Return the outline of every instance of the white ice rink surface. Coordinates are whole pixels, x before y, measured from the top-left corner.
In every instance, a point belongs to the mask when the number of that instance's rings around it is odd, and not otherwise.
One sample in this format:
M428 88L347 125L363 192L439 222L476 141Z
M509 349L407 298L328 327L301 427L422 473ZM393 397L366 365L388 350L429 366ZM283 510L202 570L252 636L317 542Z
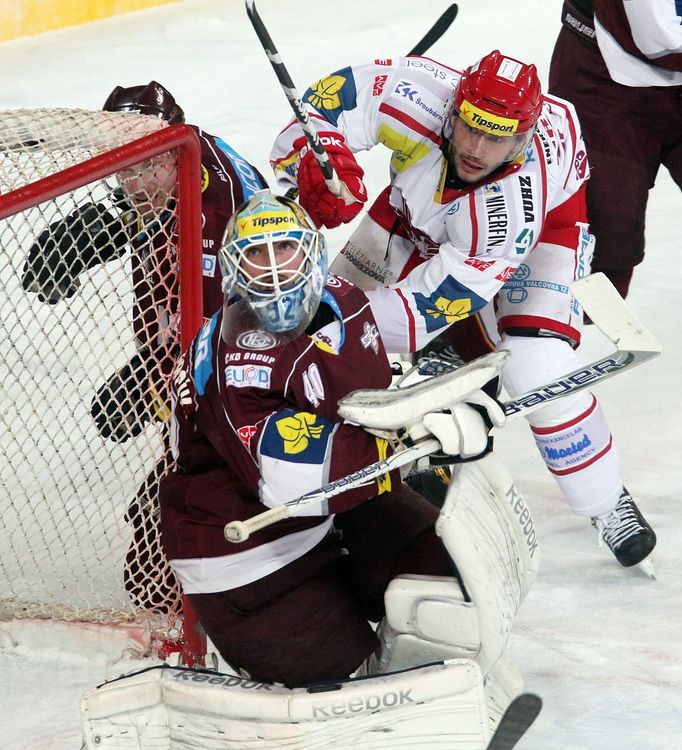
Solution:
M599 549L589 523L572 515L543 466L524 423L516 420L501 431L497 445L535 514L543 556L539 577L520 613L511 642L511 651L530 688L545 699L542 715L518 747L523 750L678 750L682 747L682 518L681 357L677 323L680 318L679 271L681 195L666 173L661 173L649 204L646 261L637 269L629 301L632 309L663 344L663 356L597 387L623 461L625 482L658 534L655 583L636 571L620 569L606 549ZM267 156L274 133L287 121L290 111L247 19L240 0L187 0L179 3L73 29L0 45L0 68L5 71L0 92L0 109L65 106L98 109L113 86L160 81L174 93L190 121L225 139L270 177ZM299 90L323 74L345 65L406 52L446 7L446 1L382 0L259 0L259 8ZM0 750L78 750L80 746L78 701L82 692L121 670L82 647L80 655L54 649L40 650L0 633ZM538 65L544 83L560 16L560 0L460 0L460 14L451 30L431 51L431 57L461 68L494 48ZM371 194L383 187L387 172L387 155L378 149L361 157ZM581 351L586 362L609 346L590 328ZM333 252L338 250L352 226L327 233Z

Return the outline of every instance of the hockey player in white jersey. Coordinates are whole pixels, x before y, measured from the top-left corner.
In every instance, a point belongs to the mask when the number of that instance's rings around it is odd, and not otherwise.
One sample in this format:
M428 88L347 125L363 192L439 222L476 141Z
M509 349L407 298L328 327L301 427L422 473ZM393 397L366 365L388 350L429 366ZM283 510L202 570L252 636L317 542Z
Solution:
M513 397L581 366L575 351L581 338L582 310L569 291L569 283L589 273L593 242L588 230L584 194L590 168L574 109L568 102L542 94L535 67L493 51L461 73L429 59L417 57L376 60L370 64L345 68L314 83L302 96L339 177L349 191L344 200L330 193L296 120L278 135L271 154L271 164L283 189L298 188L301 203L320 226L334 227L354 219L368 198L354 153L383 143L391 152L391 183L375 201L331 268L367 291L387 350L397 352L417 352L438 335L442 339L477 328L485 345L510 351L511 357L501 376L506 389ZM649 556L657 539L623 484L619 459L606 419L594 395L584 390L536 410L528 419L541 455L576 514L589 518L622 566L633 566ZM494 321L487 329L455 321L475 321L479 312ZM463 354L472 355L470 336Z

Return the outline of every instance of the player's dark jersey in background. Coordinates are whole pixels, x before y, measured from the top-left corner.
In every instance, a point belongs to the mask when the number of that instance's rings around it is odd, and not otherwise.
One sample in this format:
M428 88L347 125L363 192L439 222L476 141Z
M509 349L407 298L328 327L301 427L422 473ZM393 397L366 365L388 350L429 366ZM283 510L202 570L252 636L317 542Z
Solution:
M149 346L154 357L159 363L162 374L168 376L179 353L176 343L178 339L178 287L176 213L170 210L157 221L144 226L136 226L137 232L132 239L132 266L134 290L133 330L140 346ZM227 222L234 211L255 192L268 186L260 173L221 139L206 133L196 126L190 126L198 136L201 146L202 182L202 242L203 316L206 321L222 305L221 276L217 260L217 255Z

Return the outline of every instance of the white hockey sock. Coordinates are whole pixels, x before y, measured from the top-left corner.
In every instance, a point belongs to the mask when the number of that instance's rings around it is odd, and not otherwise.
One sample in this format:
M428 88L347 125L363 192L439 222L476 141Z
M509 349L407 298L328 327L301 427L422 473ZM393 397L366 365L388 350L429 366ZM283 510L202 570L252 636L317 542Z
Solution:
M615 507L623 487L619 457L604 415L595 397L586 391L559 399L531 413L527 418L541 456L576 514L587 517L606 514ZM514 397L579 367L581 362L568 343L554 338L528 338L505 336L499 347L510 351L511 356L502 372L503 383L510 396Z
M575 513L582 516L591 517L608 513L615 507L623 487L619 460L606 419L596 399L592 394L588 394L591 402L586 410L574 418L556 426L543 426L531 425L532 432L541 455Z

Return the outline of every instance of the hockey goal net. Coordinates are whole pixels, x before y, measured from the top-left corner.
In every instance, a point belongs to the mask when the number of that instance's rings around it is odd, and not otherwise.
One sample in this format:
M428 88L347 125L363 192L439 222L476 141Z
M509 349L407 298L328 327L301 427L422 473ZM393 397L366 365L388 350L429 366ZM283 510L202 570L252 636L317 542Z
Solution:
M201 174L199 142L190 128L135 114L56 109L0 111L0 611L0 619L33 618L103 623L137 623L143 626L151 649L184 650L191 661L200 647L184 623L180 591L159 545L157 492L159 477L169 469L167 383L172 362L201 325Z

